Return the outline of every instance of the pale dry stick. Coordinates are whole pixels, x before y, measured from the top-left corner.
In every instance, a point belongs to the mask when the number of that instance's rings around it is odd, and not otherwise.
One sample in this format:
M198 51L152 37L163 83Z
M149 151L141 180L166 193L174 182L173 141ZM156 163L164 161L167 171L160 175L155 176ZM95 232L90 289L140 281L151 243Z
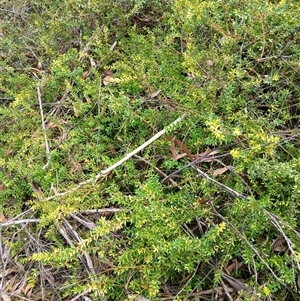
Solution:
M258 275L255 259L253 255L252 257L253 269L255 276L255 283L259 283L258 280Z
M10 219L9 221L17 220L21 217L33 211L33 209L31 208L27 210L22 212L16 216Z
M210 275L214 272L215 268L210 266L210 270L206 272L206 274L196 286L194 287L192 291L187 297L189 300L191 297L195 297L197 294L198 296L204 294L209 294L211 293L207 292L211 290L199 292L195 293L195 292L201 285L203 283L208 279ZM215 293L218 293L216 290ZM171 300L174 301L174 299ZM216 289L217 291L217 288Z
M287 223L282 220L280 220L281 224L282 224L286 227L290 229L298 238L299 240L300 238L300 233L297 231ZM278 216L277 219L279 219Z
M70 223L65 219L62 220L64 220L64 224L62 226L56 225L59 231L66 240L70 246L74 248L75 246L68 234L68 231L77 243L83 242L81 238L78 234L76 230L74 230ZM93 275L97 275L96 274L91 258L88 253L84 250L83 255L78 255L78 256L80 260L87 270L87 271ZM98 293L101 301L103 300L106 301L106 300L99 291ZM84 296L86 293L82 295L81 294L74 298L71 300L75 300L79 299L77 297L79 296ZM83 257L85 257L85 261L84 259ZM86 292L88 293L89 291Z
M0 223L0 228L4 227L8 227L13 225L29 223L39 223L40 221L40 219L25 219L23 220L10 220L6 222L2 223Z
M214 161L218 158L220 158L228 156L228 154L224 154L215 156L209 156L209 152L208 154L204 156L200 156L196 159L192 161L186 165L179 169L166 176L161 182L163 183L178 174L182 171L186 169L187 168L194 166L196 163L197 165L203 162L208 162L205 160L214 160Z
M44 300L45 294L45 279L51 284L53 283L52 278L51 276L44 266L41 261L38 261L39 278L40 282L41 294L42 300ZM26 227L24 227L24 231L26 234L29 240L33 245L36 248L35 253L40 253L43 251L43 247L41 243L40 238L42 230L41 229L38 231L37 238L34 237ZM23 277L25 282L25 285L27 285L27 277ZM55 290L54 286L52 284L52 289ZM31 272L29 270L25 272L27 273Z
M212 178L208 175L193 164L192 163L192 167L198 174L198 175L204 178L216 186L226 191L231 195L240 199L245 200L246 198L247 197L238 192L223 184Z
M229 293L227 285L225 284L223 280L221 280L221 285L223 289L223 293L224 292L226 296L229 301L233 301L233 298L232 298L230 293Z
M279 278L278 277L273 270L268 264L262 257L260 254L253 246L244 235L242 235L240 231L229 221L214 208L213 203L212 205L213 209L216 215L217 216L226 223L226 225L230 227L252 250L258 257L261 261L267 268L271 273L276 280L280 283L282 283L282 280Z
M0 228L13 226L14 225L32 223L39 223L40 221L40 219L31 219L15 220L13 219L6 222L0 223ZM109 214L118 212L122 210L121 208L108 208L104 209L94 209L82 211L79 212L81 213L94 213ZM71 216L73 216L72 213Z
M80 256L80 258L85 267L87 268L88 272L93 274L94 276L95 274L94 266L90 257L86 251L84 251L82 256ZM65 229L69 232L76 241L78 243L82 242L82 240L80 236L79 236L77 232L65 218L64 219L64 225ZM83 256L85 257L85 260L83 260Z
M89 230L93 230L95 227L96 226L95 223L87 221L81 218L80 218L75 214L71 214L70 216L77 221L82 225L89 229Z
M235 172L233 168L230 168L230 172L234 174L236 176L240 177L240 178L242 182L248 190L252 197L253 196L254 196L252 191L250 187L244 179L239 175ZM216 159L215 161L222 165L222 166L227 168L227 164L226 166L221 160Z
M95 183L115 169L120 166L129 159L145 148L151 144L159 138L166 133L167 129L172 127L179 123L180 122L185 118L187 114L185 113L182 115L165 128L159 132L151 138L137 148L131 152L127 154L120 160L108 168L101 171L97 174L95 178L91 178L78 184L78 185L64 192L55 194L55 195L47 198L46 200L48 201L58 197L64 196L72 192L76 191L87 184L91 183Z
M9 260L9 256L10 250L11 247L7 247L2 240L2 230L0 227L0 264L2 271L0 274L0 292L4 290L5 284L5 279L7 269L6 268L8 264ZM0 296L1 298L1 293Z
M0 11L7 13L10 13L15 14L23 18L22 19L23 20L27 19L23 17L25 17L25 15L20 13L19 13L12 10L5 9L1 8Z
M203 291L190 293L187 298L189 298L184 300L190 300L191 298L195 298L192 300L212 300L212 298L206 298L201 296L216 294L223 294L223 288L219 286L220 287L216 287L216 288ZM173 299L172 300L172 301L175 300L173 296L174 296L174 293L172 297L170 297L162 297L161 300L165 300L165 301ZM228 288L228 291L233 292L233 290L232 288ZM214 300L216 300L215 298Z
M96 213L105 214L110 214L118 212L124 209L120 208L105 208L103 209L91 209L82 211L78 211L77 213L86 214Z
M165 178L166 178L169 176L166 174L161 170L142 157L137 155L135 155L133 156L150 166L153 167L156 172ZM181 191L182 187L171 178L168 178L168 181L175 187L179 188Z
M179 291L173 299L172 299L173 301L177 299L177 298L189 284L191 281L195 276L198 269L200 265L200 262L199 262L194 270L193 274L191 276L185 284Z
M300 271L300 264L297 256L293 248L291 240L288 238L281 226L276 216L266 210L264 210L264 213L269 216L271 222L275 227L281 234L283 236L292 255L297 264L298 271ZM297 287L296 283L294 283L295 287Z
M63 237L69 245L69 246L74 247L74 245L72 241L69 237L65 228L63 225L59 225L58 223L55 223L55 225L59 232Z
M76 247L72 240L69 236L68 232L70 233L72 237L76 240L77 244L81 242L81 239L77 233L68 222L64 219L64 223L63 225L59 225L56 223L57 228L60 233L71 247L74 248ZM87 269L88 273L95 275L95 272L92 261L90 257L87 253L88 252L83 252L83 254L85 258L85 261L82 255L78 255L78 257L86 269Z
M44 135L45 143L45 148L47 161L45 165L41 168L44 169L49 165L50 161L50 150L47 137L46 130L45 122L44 117L42 103L42 99L41 90L39 86L37 86L37 91L39 104L41 119L42 123L42 127Z
M91 292L93 290L90 288L86 290L76 296L69 301L75 301Z
M172 127L176 125L176 124L180 122L185 118L187 114L185 113L182 115L174 121L166 128L165 128L159 132L150 139L131 152L127 154L120 160L108 168L104 170L99 172L96 176L96 181L97 181L102 177L106 175L116 168L123 164L125 162L132 157L151 144L163 135L164 135L168 127Z
M57 193L54 195L50 197L46 198L46 202L47 201L54 199L58 197L61 197L67 195L72 192L76 191L82 187L83 187L88 184L94 182L94 178L91 178L87 180L80 183L76 186L64 192L58 193Z
M6 267L8 266L9 262L9 255L13 246L13 244L8 244L8 247L3 250L2 234L2 229L0 226L0 244L1 252L0 250L2 265L2 270L5 271L6 271ZM24 225L22 225L22 227L13 233L11 237L10 236L10 241L14 243L15 239L20 232L25 228L27 224ZM0 277L1 278L0 285L0 299L1 297L1 293L4 287L4 282L7 280L6 277Z

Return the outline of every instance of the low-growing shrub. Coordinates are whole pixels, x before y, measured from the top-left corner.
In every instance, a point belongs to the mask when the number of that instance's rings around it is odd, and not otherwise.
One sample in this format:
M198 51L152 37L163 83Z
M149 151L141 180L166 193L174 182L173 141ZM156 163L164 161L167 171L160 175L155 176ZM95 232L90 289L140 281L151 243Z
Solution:
M0 192L2 267L7 273L1 289L14 298L34 298L76 300L87 294L94 300L139 300L143 297L152 300L196 300L208 294L213 299L244 300L298 300L299 272L299 111L299 7L296 1L189 1L183 0L161 1L30 1L4 4L0 11L1 60L0 65L0 163ZM163 129L167 132L122 164L104 175L100 174ZM17 266L17 279L23 279L24 287L17 290L13 283ZM174 126L168 126L183 113L187 116Z

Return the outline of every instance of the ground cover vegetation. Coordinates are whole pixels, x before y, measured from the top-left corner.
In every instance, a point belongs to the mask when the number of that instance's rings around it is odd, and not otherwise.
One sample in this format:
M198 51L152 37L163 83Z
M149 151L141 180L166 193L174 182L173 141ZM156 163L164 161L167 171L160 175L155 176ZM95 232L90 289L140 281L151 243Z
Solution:
M1 292L3 300L264 300L299 300L300 268L299 182L300 48L299 1L195 0L144 1L106 0L42 0L1 0L0 11L0 209ZM114 164L153 137L151 143L114 168ZM164 129L160 137L154 135Z

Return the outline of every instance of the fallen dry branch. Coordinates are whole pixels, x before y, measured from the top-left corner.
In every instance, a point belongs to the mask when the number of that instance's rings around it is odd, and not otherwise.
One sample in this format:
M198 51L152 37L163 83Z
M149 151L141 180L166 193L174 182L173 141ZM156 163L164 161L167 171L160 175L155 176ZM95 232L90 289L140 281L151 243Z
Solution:
M49 165L50 161L50 150L47 137L46 130L45 121L43 112L42 99L41 89L38 85L37 87L37 91L39 106L41 118L43 133L44 133L45 145L46 157L47 161L45 165L44 165L42 169L44 169Z
M246 199L246 196L234 190L227 186L212 178L208 175L193 164L192 163L192 167L198 174L198 175L204 178L213 184L221 189L225 190L226 191L231 195L240 199Z
M10 220L6 222L2 223L0 223L0 228L3 227L7 227L20 224L37 223L41 222L40 221L40 219L24 219L22 220Z
M271 222L274 226L281 234L283 236L286 243L290 252L291 252L292 256L294 259L297 265L298 271L300 271L300 265L297 254L296 254L294 250L292 241L287 236L284 231L278 219L275 215L271 213L266 210L264 210L264 213L269 216Z
M221 220L225 222L227 226L228 226L245 242L252 250L261 261L271 273L276 280L280 283L282 283L282 280L276 275L274 271L262 256L267 257L266 254L261 255L258 251L249 241L232 223L216 210L212 204L214 211L215 215L219 217Z
M102 170L94 177L80 183L76 186L64 192L58 193L46 199L47 201L60 197L64 196L81 188L88 184L93 184L103 178L107 175L112 171L123 164L124 163L129 159L138 153L151 144L166 133L167 129L173 127L180 122L185 118L187 114L185 113L178 118L169 125L155 135L144 143L131 152L127 154L120 160L111 166L106 169Z
M150 166L154 168L154 169L158 174L162 176L166 179L168 179L169 182L175 187L176 187L181 190L183 188L171 178L168 178L168 177L162 170L155 166L154 166L148 161L142 157L141 157L137 155L135 155L136 158Z

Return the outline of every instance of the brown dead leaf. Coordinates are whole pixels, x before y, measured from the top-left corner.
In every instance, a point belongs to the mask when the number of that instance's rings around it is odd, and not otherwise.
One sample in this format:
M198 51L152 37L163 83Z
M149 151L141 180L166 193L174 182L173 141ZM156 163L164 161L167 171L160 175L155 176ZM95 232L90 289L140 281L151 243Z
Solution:
M272 244L272 250L276 252L284 252L288 249L287 248L286 242L283 236L279 236Z
M198 197L197 202L200 204L205 204L210 200L205 198L199 197Z
M84 79L86 79L89 74L89 71L84 71L82 77Z
M110 82L112 77L110 76L106 76L103 78L103 82L104 86L108 85Z
M15 292L18 288L21 282L20 281L19 275L17 274L15 275L13 275L12 278L9 279L6 283L6 287L9 287L10 289L10 291Z
M96 65L96 63L93 58L90 57L89 60L90 58L90 64L93 69Z
M222 278L227 281L232 288L237 291L252 291L250 290L252 289L247 286L245 284L242 280L243 279L237 279L229 275L223 273Z
M3 301L11 301L11 299L6 293L2 292L0 295L0 297L1 297Z
M196 78L195 74L191 73L187 73L187 78L190 80L192 80Z
M28 284L22 289L22 293L27 297L30 297L32 289L32 285Z
M7 219L1 211L0 213L0 223L3 223L7 221Z
M234 269L235 270L237 271L243 264L242 262L239 262L235 259L233 259L233 262L225 268L225 271L228 272L226 273L230 275Z
M37 70L41 70L43 67L42 63L39 61L38 60L36 67Z
M180 154L179 154L173 159L178 160L188 155L186 153L182 153Z
M219 150L212 150L214 151L209 151L208 156L213 156L219 153Z
M216 176L221 175L227 171L232 169L232 166L224 166L226 167L219 168L213 171L213 175Z
M40 199L44 199L45 197L45 196L41 188L38 184L33 181L31 184L32 184L31 187L36 196Z
M161 92L161 90L158 90L154 92L150 95L151 100L152 99L158 96Z
M174 150L176 150L176 154L175 151L173 155L175 159L177 155L177 160L179 158L185 157L183 156L187 155L191 161L194 161L195 158L194 157L189 150L184 144L184 143L180 141L180 140L175 137L167 136L165 136L165 140L166 139L170 141L171 141L171 148L170 146L171 153L173 149ZM178 150L176 149L175 144L180 147L180 148L183 152L185 155L180 155L179 154ZM179 156L178 158L178 154Z
M170 148L169 148L172 154L174 159L177 160L178 160L186 156L188 154L184 153L181 153L181 155L175 145L175 139L174 139L170 141L172 142L171 143Z
M18 82L17 81L16 85L19 91L20 90L21 91L23 89L22 85Z
M136 299L136 301L149 301L151 300L145 297L140 295L140 297L139 295Z
M0 278L6 277L7 276L13 273L19 272L18 271L18 269L14 267L10 268L9 268L5 270L6 271L0 273Z
M214 62L211 60L207 60L206 63L207 67L212 68L214 66Z
M207 150L199 154L198 152L197 157L204 157L208 156L208 155L210 152L210 150Z
M113 71L106 69L108 70L104 70L103 73L103 75L112 77L114 75Z
M47 127L50 128L58 128L60 127L56 124L52 122L48 122L50 123L47 123Z
M234 261L234 262L230 264L230 265L225 268L225 271L230 275L235 268L236 270L237 265L237 261Z
M203 153L197 154L197 158L204 158L200 161L208 163L211 162L215 161L211 158L209 157L212 157L220 152L217 150L212 150L214 151L208 150L204 151Z
M172 140L171 143L170 148L169 148L173 156L174 159L177 155L178 157L179 152L175 146L174 140Z

